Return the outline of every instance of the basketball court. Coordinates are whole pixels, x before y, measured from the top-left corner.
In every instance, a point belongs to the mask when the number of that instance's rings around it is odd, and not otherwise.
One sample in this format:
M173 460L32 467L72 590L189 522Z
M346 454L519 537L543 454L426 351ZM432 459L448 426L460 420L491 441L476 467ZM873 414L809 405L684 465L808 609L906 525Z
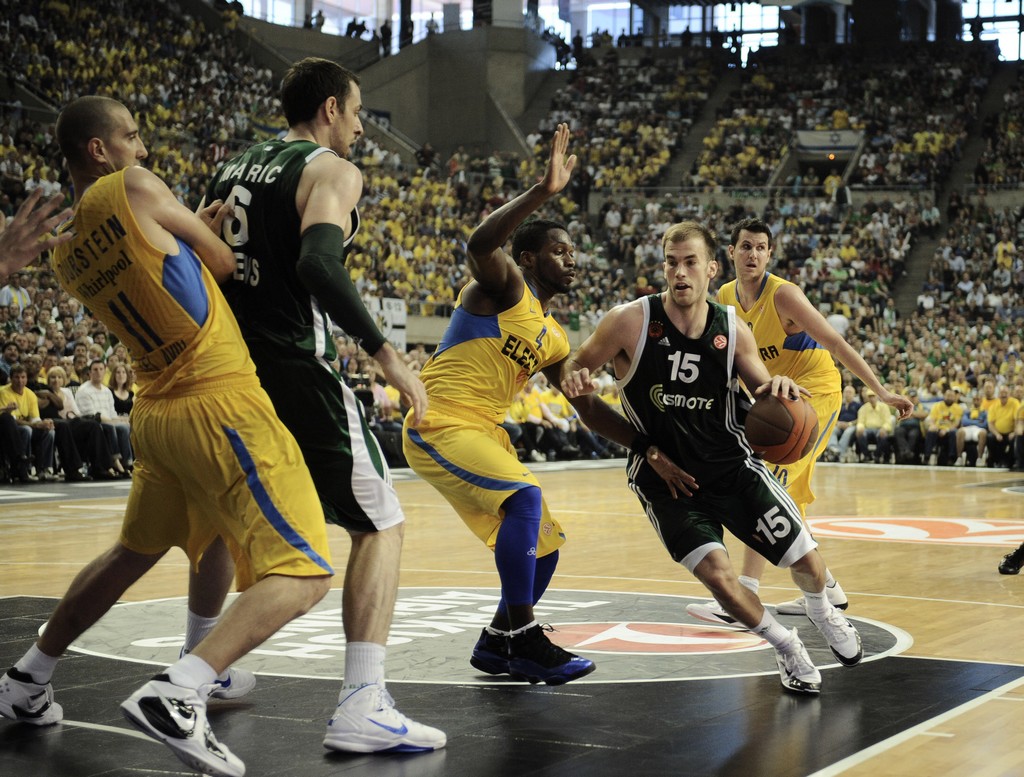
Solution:
M568 532L561 563L537 616L555 628L552 639L596 662L597 672L563 687L533 686L480 674L467 663L473 645L498 598L493 560L431 488L404 470L394 473L408 519L401 588L389 646L388 685L403 713L446 730L449 744L443 751L414 755L347 756L322 749L323 727L335 704L343 662L339 589L240 663L258 674L257 690L240 701L211 703L210 719L218 736L246 762L249 775L319 777L348 774L484 777L511 775L675 775L733 777L1024 775L1024 578L997 575L998 560L1024 538L1024 478L999 470L819 464L810 519L824 556L850 596L849 616L862 634L866 658L857 668L839 666L815 628L803 617L779 616L786 626L796 626L824 679L820 697L800 697L782 689L771 648L744 631L714 627L688 617L684 605L705 599L702 587L668 557L626 485L622 461L533 464L551 508ZM117 707L132 690L178 655L185 622L186 560L175 550L72 649L59 666L53 682L66 719L60 726L38 729L0 720L0 774L39 777L190 774L168 750L133 730ZM8 667L24 652L76 571L115 539L127 483L20 487L0 489L0 540L5 551L0 590L0 661ZM771 568L762 582L762 600L775 604L797 595L789 576ZM341 530L331 530L335 567L342 570L349 545Z

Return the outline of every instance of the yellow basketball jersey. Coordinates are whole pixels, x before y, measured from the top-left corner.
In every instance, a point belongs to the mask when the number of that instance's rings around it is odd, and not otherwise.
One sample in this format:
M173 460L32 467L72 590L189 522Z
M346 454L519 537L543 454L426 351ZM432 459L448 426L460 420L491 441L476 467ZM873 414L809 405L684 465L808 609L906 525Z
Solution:
M167 256L149 243L137 222L127 199L123 170L100 178L85 192L68 227L76 232L76 238L54 250L53 267L59 282L109 328L131 350L140 398L190 394L238 382L256 384L255 370L237 324L211 274L188 245L178 238L179 253Z
M782 286L791 283L770 273L766 274L758 297L749 310L744 310L737 297L735 280L726 283L718 290L717 299L720 303L734 307L738 318L747 323L754 335L760 357L771 375L787 375L814 396L841 391L841 377L830 352L804 332L791 335L786 334L775 305L775 293Z
M569 352L569 342L560 324L544 312L540 302L528 286L524 284L524 294L516 305L496 315L486 316L473 315L462 307L462 291L456 302L456 307L441 342L421 371L421 378L432 402L452 404L477 412L500 423L517 394L534 373L565 358Z

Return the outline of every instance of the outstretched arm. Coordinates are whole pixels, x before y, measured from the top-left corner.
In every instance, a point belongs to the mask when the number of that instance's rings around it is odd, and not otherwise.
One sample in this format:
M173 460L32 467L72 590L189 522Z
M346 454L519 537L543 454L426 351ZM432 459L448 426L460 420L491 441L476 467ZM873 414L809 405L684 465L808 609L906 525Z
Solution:
M546 171L542 180L520 195L491 213L474 231L466 245L471 273L484 290L491 294L500 294L505 292L511 275L519 277L514 260L501 249L512 233L524 220L547 200L559 192L567 185L576 162L576 155L566 156L570 134L568 125L559 123L552 140L550 154Z
M0 276L8 275L27 266L43 251L69 241L75 236L72 230L57 236L50 236L51 231L73 214L70 208L54 213L64 199L63 195L55 195L36 208L42 194L42 189L37 187L25 200L9 221L0 213Z

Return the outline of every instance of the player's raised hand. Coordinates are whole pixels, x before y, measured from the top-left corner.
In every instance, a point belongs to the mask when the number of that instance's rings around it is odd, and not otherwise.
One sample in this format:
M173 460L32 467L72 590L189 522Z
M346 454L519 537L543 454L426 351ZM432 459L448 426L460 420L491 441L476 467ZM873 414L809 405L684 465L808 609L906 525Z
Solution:
M548 165L541 185L551 194L561 191L568 183L577 160L575 153L566 157L569 143L570 133L568 124L562 123L557 126L553 137Z

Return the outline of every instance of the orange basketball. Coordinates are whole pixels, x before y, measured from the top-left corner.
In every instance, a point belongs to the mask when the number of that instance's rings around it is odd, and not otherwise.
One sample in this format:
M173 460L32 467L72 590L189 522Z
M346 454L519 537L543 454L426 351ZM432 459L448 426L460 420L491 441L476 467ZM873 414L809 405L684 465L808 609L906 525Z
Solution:
M810 403L803 396L795 400L781 399L775 395L767 395L756 400L746 419L746 436L752 448L767 461L774 464L788 464L796 462L811 452L817 440L818 432L818 419Z

